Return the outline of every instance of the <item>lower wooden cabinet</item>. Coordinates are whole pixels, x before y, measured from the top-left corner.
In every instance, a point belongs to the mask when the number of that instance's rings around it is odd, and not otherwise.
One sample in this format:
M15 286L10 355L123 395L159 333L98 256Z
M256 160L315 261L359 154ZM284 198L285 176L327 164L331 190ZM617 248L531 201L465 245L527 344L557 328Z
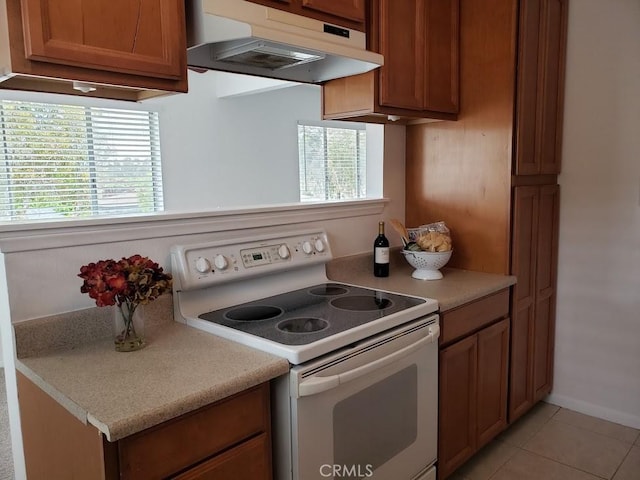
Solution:
M441 346L440 355L438 476L442 480L452 473L478 450L507 427L507 399L509 346L508 289L504 291L443 314L442 323L446 333L448 316L455 322L463 318L470 329L466 332L460 332L459 338Z
M27 477L31 480L58 478L80 478L88 480L177 478L183 480L209 479L224 480L270 480L272 476L269 390L268 382L115 442L108 442L95 427L83 424L59 404L24 376L18 372L18 387Z
M522 185L514 188L514 205L512 271L519 279L514 287L512 301L511 363L509 404L509 421L512 422L529 410L533 405L550 393L553 383L553 365L554 343L559 211L559 185Z
M263 433L258 436L247 441L190 469L186 472L173 477L176 480L232 479L237 480L266 480L271 479L270 469L271 463L268 434Z

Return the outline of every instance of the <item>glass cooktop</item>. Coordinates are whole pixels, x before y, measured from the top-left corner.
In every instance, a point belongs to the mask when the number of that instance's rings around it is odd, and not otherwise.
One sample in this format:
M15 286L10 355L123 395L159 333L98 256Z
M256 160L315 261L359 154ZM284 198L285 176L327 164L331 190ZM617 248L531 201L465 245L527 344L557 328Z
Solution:
M198 318L286 345L305 345L367 323L402 311L426 302L424 299L337 283L325 283L202 314Z

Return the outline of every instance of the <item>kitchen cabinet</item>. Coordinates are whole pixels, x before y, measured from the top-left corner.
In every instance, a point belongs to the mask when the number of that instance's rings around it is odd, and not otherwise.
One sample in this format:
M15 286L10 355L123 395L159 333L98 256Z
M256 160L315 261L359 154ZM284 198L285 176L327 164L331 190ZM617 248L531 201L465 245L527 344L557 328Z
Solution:
M204 478L253 480L272 479L269 395L269 383L265 383L215 403L114 442L110 442L93 426L85 425L23 375L18 372L18 390L27 476L31 479L68 478L96 479L129 479L174 478L194 480Z
M516 175L560 174L560 155L562 132L563 96L567 6L567 0L528 0L520 2L518 53L516 112L516 153L514 163L514 171Z
M0 65L5 72L0 88L18 89L93 96L129 100L137 100L170 92L187 92L186 42L184 2L177 0L117 0L101 1L63 0L52 2L41 0L0 0L0 9L4 15L0 15Z
M384 55L384 65L376 70L359 75L328 81L323 86L323 118L364 121L380 123L398 119L433 118L455 120L459 102L458 98L459 0L415 0L399 2L390 0L373 0L371 17L368 32L368 48Z
M517 419L537 402L550 393L553 381L553 353L555 322L556 271L558 243L559 185L516 186L514 197L513 254L512 271L518 278L518 283L514 286L512 301L512 331L511 344L512 368L510 373L509 416L511 421Z
M509 352L509 290L505 290L442 314L441 324L443 328L440 344L441 348L439 362L439 434L438 473L440 480L447 477L483 446L498 435L507 426L507 371Z
M568 1L564 0L461 0L461 97L465 99L456 121L407 126L406 222L409 227L444 219L452 233L455 251L448 265L463 269L518 276L512 299L509 374L509 422L513 421L551 391L552 385L557 256L558 202L557 174L560 170L560 146Z
M367 0L248 0L250 1L296 14L357 30L365 31L366 27L366 18Z

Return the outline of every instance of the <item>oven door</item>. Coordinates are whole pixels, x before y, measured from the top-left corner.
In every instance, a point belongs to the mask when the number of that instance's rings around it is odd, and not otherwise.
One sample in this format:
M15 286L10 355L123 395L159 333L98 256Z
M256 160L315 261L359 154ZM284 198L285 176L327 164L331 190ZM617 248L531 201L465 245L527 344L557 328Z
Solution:
M429 471L428 479L434 472L431 468L437 456L437 341L439 329L437 316L431 316L389 331L312 362L293 368L290 374L292 463L293 479L300 480L330 478L367 478L397 480L424 478L425 472Z

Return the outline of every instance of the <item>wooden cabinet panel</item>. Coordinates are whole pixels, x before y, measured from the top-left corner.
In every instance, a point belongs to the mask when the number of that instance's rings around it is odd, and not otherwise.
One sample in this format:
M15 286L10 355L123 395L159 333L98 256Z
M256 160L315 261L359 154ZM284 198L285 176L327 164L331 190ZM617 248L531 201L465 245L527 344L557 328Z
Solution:
M179 79L183 73L184 64L179 61L185 45L177 41L181 34L180 24L176 19L184 18L183 5L175 0L112 0L108 2L91 0L22 0L26 59L105 70L173 79Z
M27 478L31 480L42 480L72 478L87 480L104 480L103 446L106 442L96 428L81 422L55 400L43 391L20 372L16 372L21 426Z
M491 440L507 426L507 385L509 345L509 319L507 318L490 327L478 332L477 351L478 358L477 417L477 447L480 448Z
M425 110L425 83L426 55L424 42L426 17L425 12L425 0L407 0L400 2L389 0L381 0L379 7L379 51L385 57L385 64L380 68L379 77L380 84L379 101L380 105L415 110Z
M361 31L366 31L367 23L367 4L369 0L249 0L249 1L295 14L315 19L329 23Z
M255 435L269 430L269 391L268 384L264 384L213 405L131 436L119 441L121 478L140 480L156 478L164 478L200 461L224 449L241 442Z
M440 377L439 382L439 438L438 447L439 474L443 479L470 457L476 450L476 408L477 386L477 336L473 335L454 344L442 350L439 359Z
M559 216L559 185L543 185L539 186L522 186L514 188L514 214L513 229L512 273L518 276L518 283L514 286L512 304L511 369L510 375L509 420L513 421L523 414L535 403L551 391L553 375L553 352L554 346L556 278Z
M339 17L361 22L365 22L365 0L342 0L338 1L334 0L302 0L302 5L303 7Z
M426 8L425 84L425 102L424 109L430 111L457 113L459 109L459 16L459 0L428 0Z
M541 37L545 40L541 47L541 63L545 68L541 75L540 114L540 144L539 151L540 165L539 174L559 174L561 169L561 148L563 115L566 38L568 11L568 0L546 0L543 4L543 9L541 21Z
M443 313L441 321L441 335L439 339L440 345L444 346L452 341L469 335L500 318L508 316L509 310L509 289L505 289L501 291L453 309Z
M372 0L371 17L368 24L369 37L369 48L384 55L385 63L379 70L368 74L374 81L363 81L356 76L327 82L323 86L323 118L328 119L343 119L383 123L392 120L418 118L435 118L453 120L457 119L459 80L459 0Z
M536 269L534 341L533 386L533 401L540 400L551 391L553 383L553 366L555 333L555 312L557 277L557 264L560 192L558 185L545 185L540 187L539 194L539 206L537 248Z
M0 58L9 76L0 83L0 88L87 96L137 101L169 92L187 92L186 42L184 2L177 0L139 0L135 2L96 0L62 0L55 2L47 0L7 0L1 4L6 10L6 24L0 21ZM88 93L74 86L75 82L89 83L93 89Z
M268 480L272 478L269 386L267 382L211 405L181 416L139 433L114 442L107 442L104 436L93 426L84 424L22 374L17 371L17 384L24 445L26 473L29 479L39 480L76 478L84 480L127 479L139 480L165 478L232 480Z
M520 3L519 12L519 28L517 83L516 93L517 97L516 112L516 158L514 162L514 169L517 174L538 174L538 166L536 162L536 144L538 96L536 95L538 82L538 49L540 34L540 27L539 23L541 6L538 0L526 0Z
M514 164L514 172L518 175L558 174L560 170L564 77L567 13L567 0L520 0L516 121L516 160Z
M176 480L268 480L272 479L269 442L266 434L262 434L213 458L183 473L172 478Z
M507 426L507 405L509 341L509 318L494 317L492 324L440 350L439 411L439 478L445 478L459 467L481 447L497 436ZM473 303L461 308L473 311L477 305ZM441 324L446 325L447 319L444 315ZM482 313L483 309L477 308L478 313Z
M531 389L530 375L531 359L533 355L533 332L534 312L533 303L519 310L513 310L510 334L510 350L508 419L511 423L531 408L533 395Z

